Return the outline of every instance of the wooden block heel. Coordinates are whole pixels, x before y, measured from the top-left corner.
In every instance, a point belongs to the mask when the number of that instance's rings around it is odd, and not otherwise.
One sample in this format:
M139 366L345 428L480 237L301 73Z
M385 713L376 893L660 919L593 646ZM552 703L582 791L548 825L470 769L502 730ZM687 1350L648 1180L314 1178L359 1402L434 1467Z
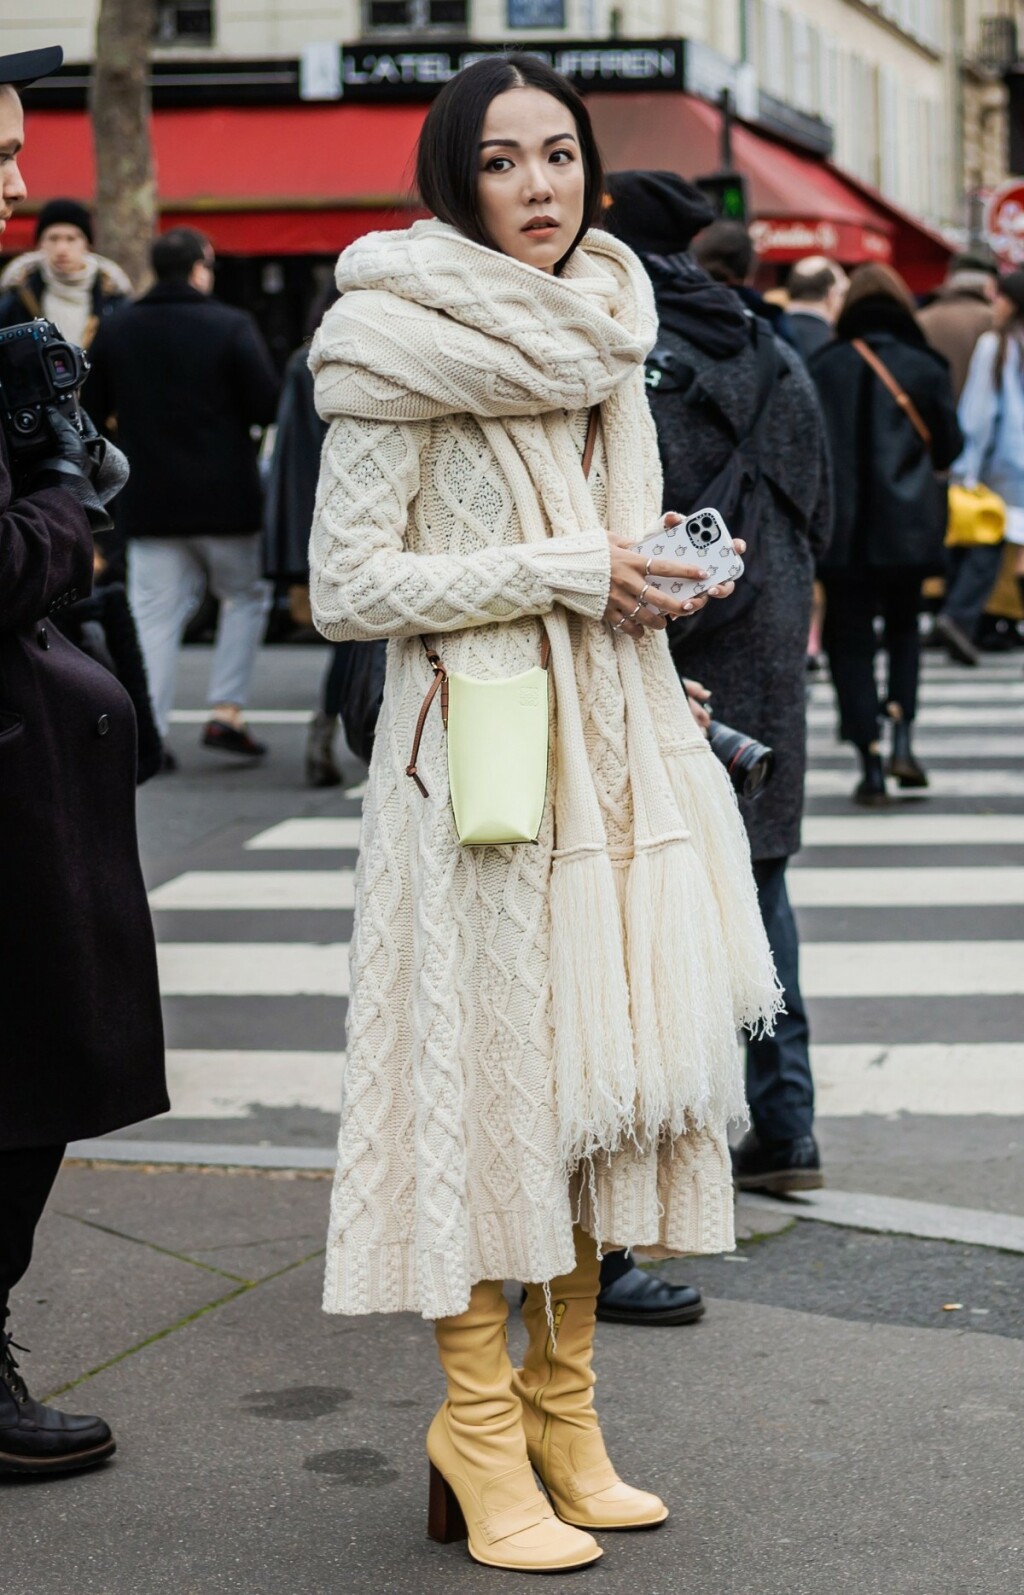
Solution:
M447 1544L468 1539L468 1532L463 1513L455 1494L438 1469L430 1462L429 1474L428 1536L440 1544Z

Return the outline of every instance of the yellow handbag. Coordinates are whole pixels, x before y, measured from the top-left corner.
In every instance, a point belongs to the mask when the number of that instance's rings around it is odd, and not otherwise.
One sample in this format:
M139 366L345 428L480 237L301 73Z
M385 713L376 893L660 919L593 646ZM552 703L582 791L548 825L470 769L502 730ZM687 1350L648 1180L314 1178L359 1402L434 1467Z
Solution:
M408 771L424 798L429 795L417 769L421 740L429 710L438 694L447 738L447 759L451 800L459 842L464 846L535 843L542 823L547 789L549 742L549 678L550 644L546 634L541 645L539 664L512 677L484 680L447 670L436 651L420 638L435 675L418 714ZM591 409L582 464L585 477L589 475L596 440L598 408Z
M1003 541L1006 527L1006 505L998 495L982 484L972 487L952 484L948 494L948 523L945 541L947 547L993 546Z

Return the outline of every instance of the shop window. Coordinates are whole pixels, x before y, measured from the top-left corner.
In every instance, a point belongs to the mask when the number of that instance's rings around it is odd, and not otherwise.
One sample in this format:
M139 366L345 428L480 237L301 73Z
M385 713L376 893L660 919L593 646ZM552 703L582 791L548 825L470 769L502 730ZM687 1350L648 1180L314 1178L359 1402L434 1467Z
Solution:
M158 0L154 43L158 46L193 45L213 44L214 35L214 0Z
M364 30L369 33L418 33L431 31L466 32L469 26L469 0L364 0Z

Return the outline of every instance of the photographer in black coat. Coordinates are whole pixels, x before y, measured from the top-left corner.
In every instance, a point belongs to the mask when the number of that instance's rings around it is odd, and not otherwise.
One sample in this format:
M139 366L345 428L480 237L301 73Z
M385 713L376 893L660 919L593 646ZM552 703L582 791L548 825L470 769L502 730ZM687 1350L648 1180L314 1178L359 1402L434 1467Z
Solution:
M96 1136L167 1110L163 1044L153 931L139 862L135 826L136 731L131 701L112 674L65 639L53 619L92 588L93 526L108 523L102 505L119 482L95 464L75 426L51 407L48 453L16 464L16 487L6 439L0 427L0 832L3 838L3 909L0 926L0 1473L44 1474L92 1465L113 1453L114 1439L102 1419L67 1415L32 1400L18 1367L5 1326L10 1295L29 1265L34 1233L69 1140ZM53 48L0 58L0 231L26 193L17 165L24 134L18 87L57 70L63 53Z
M606 226L638 252L652 280L659 319L658 339L646 368L663 469L666 506L685 513L708 506L723 509L710 489L741 448L759 477L750 529L740 523L729 530L749 538L747 582L759 566L761 589L745 613L712 631L674 627L670 640L677 669L710 690L716 717L775 750L775 771L761 797L740 804L749 837L761 911L787 1001L773 1036L747 1042L747 1086L753 1129L733 1154L738 1185L778 1193L821 1185L820 1159L813 1133L814 1102L807 1019L799 987L797 930L786 890L786 866L800 845L806 756L805 661L815 564L830 536L831 502L827 446L814 390L798 354L776 336L732 287L714 280L684 251L713 215L699 191L670 172L611 173Z
M925 788L928 778L912 752L911 731L916 716L920 655L918 624L923 579L943 571L948 491L943 477L962 446L947 361L926 343L908 287L891 267L873 264L855 270L833 343L813 356L809 368L819 393L829 435L835 474L836 521L832 542L820 566L827 599L823 638L839 704L842 739L855 745L862 761L862 778L852 795L859 806L878 807L888 803L879 732L883 715L892 723L893 741L889 772L903 788ZM876 616L884 618L883 647L888 657L888 680L883 707L875 684Z

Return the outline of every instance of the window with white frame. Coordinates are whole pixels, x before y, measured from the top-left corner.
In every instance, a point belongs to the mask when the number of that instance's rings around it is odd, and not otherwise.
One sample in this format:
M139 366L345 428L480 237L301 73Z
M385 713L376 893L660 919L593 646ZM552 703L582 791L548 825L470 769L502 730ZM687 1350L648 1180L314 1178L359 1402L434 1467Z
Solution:
M215 22L213 0L158 0L153 41L157 47L167 47L179 45L209 45L213 43Z
M462 33L469 29L469 0L364 0L363 10L364 32L399 34L434 32Z

